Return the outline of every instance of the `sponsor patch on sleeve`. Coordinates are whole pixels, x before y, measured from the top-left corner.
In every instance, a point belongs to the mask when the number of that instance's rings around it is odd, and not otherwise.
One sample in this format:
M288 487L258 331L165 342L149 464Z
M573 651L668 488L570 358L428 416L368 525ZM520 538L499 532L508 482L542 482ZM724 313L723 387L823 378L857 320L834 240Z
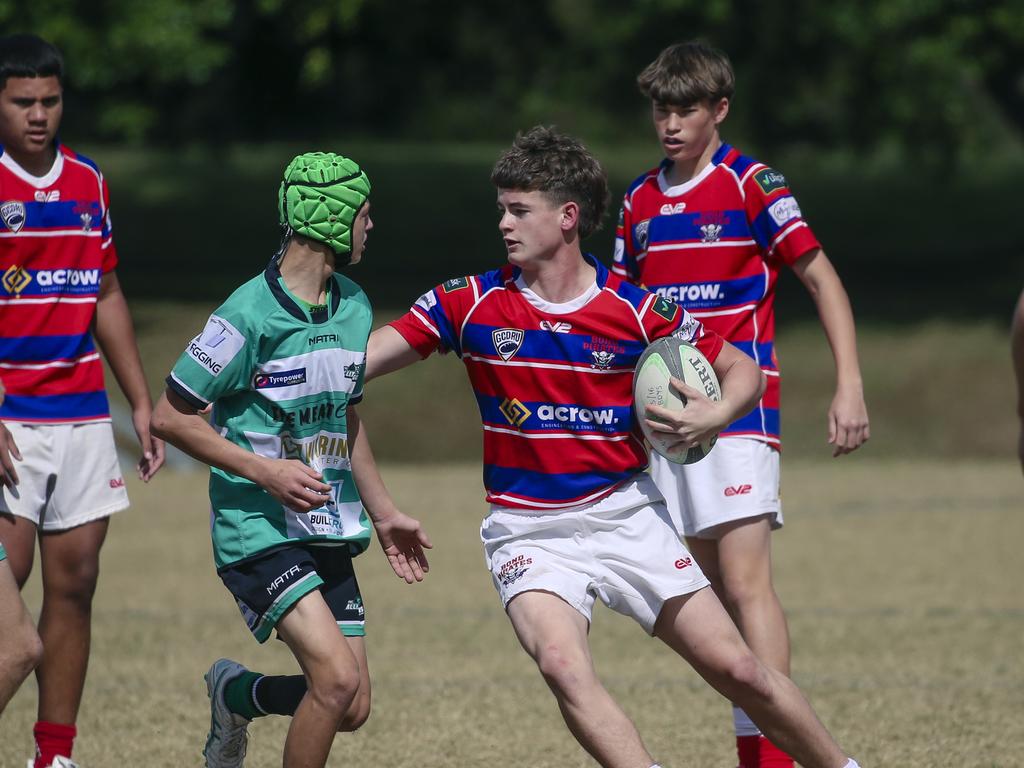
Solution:
M785 177L779 172L770 168L764 168L753 175L755 180L765 195L768 195L777 190L786 187L787 183Z
M203 331L190 342L186 351L189 356L213 375L217 375L230 363L245 344L245 338L229 321L215 315L211 315Z
M792 219L801 217L801 211L797 202L794 197L788 195L779 199L768 207L768 212L772 220L777 226L781 226Z
M434 291L430 291L420 296L416 301L415 305L428 312L435 306L437 302Z
M460 277L458 278L453 278L446 281L442 284L442 288L445 293L449 293L461 289L467 288L469 284L467 277Z
M654 312L669 322L674 321L678 313L681 309L679 305L663 297L658 297L654 302L651 307Z

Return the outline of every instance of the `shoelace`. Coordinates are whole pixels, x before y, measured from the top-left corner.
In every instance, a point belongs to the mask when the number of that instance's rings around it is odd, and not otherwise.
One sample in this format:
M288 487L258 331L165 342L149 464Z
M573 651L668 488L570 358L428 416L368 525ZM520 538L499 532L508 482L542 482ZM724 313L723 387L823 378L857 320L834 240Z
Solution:
M234 725L228 728L225 737L225 753L231 757L240 757L245 755L245 738L247 734L247 724L241 725Z

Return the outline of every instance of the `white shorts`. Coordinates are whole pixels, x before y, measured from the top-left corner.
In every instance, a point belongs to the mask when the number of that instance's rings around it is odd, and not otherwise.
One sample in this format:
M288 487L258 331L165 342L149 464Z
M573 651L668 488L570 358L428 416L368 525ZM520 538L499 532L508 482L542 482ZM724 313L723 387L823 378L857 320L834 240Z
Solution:
M635 619L650 635L666 599L694 592L708 585L708 580L673 530L668 513L651 479L642 473L606 497L593 504L539 513L494 506L480 528L486 562L504 605L521 592L542 590L558 595L590 621L595 600L599 598L607 607Z
M119 468L111 424L107 422L75 424L41 425L5 422L23 458L14 462L19 481L14 490L4 487L0 496L0 513L8 513L31 520L43 531L66 530L112 514L128 507L129 503L122 474Z
M724 523L764 516L769 517L773 529L784 525L779 491L780 477L779 452L763 441L739 437L726 437L719 439L711 452L701 461L688 465L675 464L652 452L650 473L664 497L676 530L681 536L715 539L713 528Z

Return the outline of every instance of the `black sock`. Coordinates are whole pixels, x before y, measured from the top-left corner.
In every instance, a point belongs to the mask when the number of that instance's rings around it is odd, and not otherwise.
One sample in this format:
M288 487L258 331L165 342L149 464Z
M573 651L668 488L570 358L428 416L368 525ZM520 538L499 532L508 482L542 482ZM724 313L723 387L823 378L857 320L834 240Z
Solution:
M259 679L253 690L253 698L256 705L265 713L292 716L295 712L307 690L307 684L304 675L293 675L289 676L264 676Z

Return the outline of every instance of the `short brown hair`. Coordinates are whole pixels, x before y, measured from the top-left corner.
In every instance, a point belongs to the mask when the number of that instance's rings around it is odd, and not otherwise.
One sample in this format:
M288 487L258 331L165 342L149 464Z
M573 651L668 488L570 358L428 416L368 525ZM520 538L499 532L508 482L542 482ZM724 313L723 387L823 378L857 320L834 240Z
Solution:
M714 103L723 98L732 98L735 88L735 78L731 63L724 53L699 40L694 40L672 45L662 50L658 57L641 72L637 79L638 88L653 101L676 106L688 106L704 101Z
M598 228L607 206L609 193L606 172L598 161L583 144L551 127L537 126L517 135L512 146L499 157L492 170L491 181L500 189L527 191L541 191L555 206L571 201L581 208L578 228L581 239L587 237Z

